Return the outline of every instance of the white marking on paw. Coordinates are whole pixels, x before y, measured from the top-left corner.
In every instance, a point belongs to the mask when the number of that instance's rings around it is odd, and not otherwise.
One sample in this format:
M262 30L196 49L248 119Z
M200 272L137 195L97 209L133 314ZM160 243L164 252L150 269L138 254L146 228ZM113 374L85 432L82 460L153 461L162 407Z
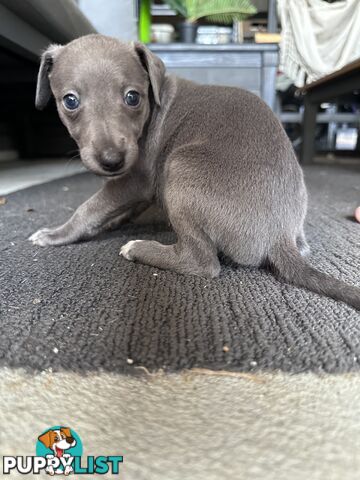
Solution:
M28 240L32 242L35 245L41 246L45 246L49 244L51 244L48 233L52 230L49 229L41 229L36 232L29 237Z
M131 261L132 259L133 261L133 257L131 254L131 250L134 244L139 242L143 242L143 240L134 240L130 241L123 246L122 247L119 253L119 255L123 256L126 259Z
M35 241L37 237L39 232L36 232L34 233L29 237L28 238L29 241L33 242Z

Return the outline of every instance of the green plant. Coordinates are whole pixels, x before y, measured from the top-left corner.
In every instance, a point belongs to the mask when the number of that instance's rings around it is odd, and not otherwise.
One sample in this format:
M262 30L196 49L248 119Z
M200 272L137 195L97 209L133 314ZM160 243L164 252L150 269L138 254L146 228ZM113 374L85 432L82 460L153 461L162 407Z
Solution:
M229 24L235 21L241 21L251 15L255 14L257 10L251 2L251 0L166 0L170 7L177 11L181 15L191 22L195 22L201 18L205 18L207 21L223 24Z

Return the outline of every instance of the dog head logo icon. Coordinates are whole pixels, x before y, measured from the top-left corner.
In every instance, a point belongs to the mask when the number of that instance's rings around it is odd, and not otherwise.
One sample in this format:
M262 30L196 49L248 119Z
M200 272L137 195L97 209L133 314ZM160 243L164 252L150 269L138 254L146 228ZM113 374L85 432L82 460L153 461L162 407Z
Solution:
M38 475L44 472L51 476L61 475L68 476L71 474L78 475L92 475L105 475L108 479L110 474L118 476L120 472L120 467L123 462L123 455L108 454L83 456L83 445L80 437L72 428L61 426L54 426L45 430L41 435L37 437L36 446L36 455L19 456L3 455L0 470L5 475L9 475L14 472L23 475Z
M38 440L46 450L46 457L49 461L49 465L46 469L47 473L51 475L59 474L68 475L74 471L70 461L74 454L74 450L69 453L67 451L77 446L78 442L75 437L76 434L67 427L54 427L41 434L38 438Z
M75 446L76 445L76 441L73 437L69 428L62 427L58 430L49 430L40 436L39 439L45 446L47 448L53 450L55 456L59 458L63 456L64 451Z

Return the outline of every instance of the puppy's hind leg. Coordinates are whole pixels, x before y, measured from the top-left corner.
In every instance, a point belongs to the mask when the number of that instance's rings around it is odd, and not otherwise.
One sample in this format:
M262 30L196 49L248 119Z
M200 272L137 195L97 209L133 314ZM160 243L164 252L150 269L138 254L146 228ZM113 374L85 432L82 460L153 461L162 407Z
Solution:
M178 235L178 240L176 244L170 245L164 245L155 241L135 240L129 242L121 248L120 255L129 260L136 261L163 269L169 269L184 274L192 274L208 278L212 278L218 276L220 272L220 265L215 247L209 238L199 230L190 232L187 228L186 235Z

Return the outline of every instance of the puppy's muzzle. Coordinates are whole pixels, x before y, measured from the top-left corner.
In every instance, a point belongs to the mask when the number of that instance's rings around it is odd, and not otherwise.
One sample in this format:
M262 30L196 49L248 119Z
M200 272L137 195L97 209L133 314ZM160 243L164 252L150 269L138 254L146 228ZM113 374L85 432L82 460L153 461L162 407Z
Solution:
M113 173L118 171L122 169L124 165L125 159L125 153L118 151L114 149L107 149L99 155L98 159L98 163L105 172Z

